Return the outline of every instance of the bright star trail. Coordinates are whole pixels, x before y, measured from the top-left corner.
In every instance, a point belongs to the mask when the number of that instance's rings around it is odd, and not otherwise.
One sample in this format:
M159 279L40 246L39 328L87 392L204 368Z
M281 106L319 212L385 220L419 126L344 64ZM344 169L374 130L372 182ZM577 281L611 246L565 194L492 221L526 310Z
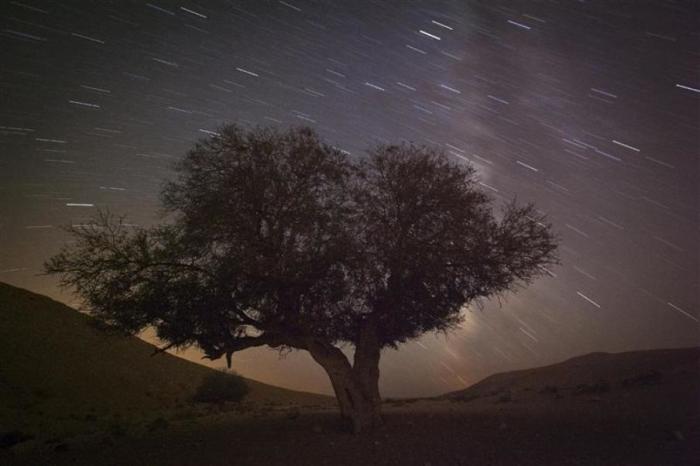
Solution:
M0 280L73 303L73 297L58 290L53 280L40 274L42 263L69 238L59 226L85 224L99 208L108 208L143 226L158 220L158 193L172 166L198 138L212 136L223 122L269 126L311 125L331 144L355 157L374 144L407 141L442 147L455 163L472 163L478 171L480 184L498 205L515 197L547 213L561 239L561 264L527 290L469 309L462 329L448 336L427 336L383 357L382 393L387 396L435 394L460 388L494 372L545 364L592 351L614 351L697 345L700 326L699 183L700 62L698 52L700 15L697 2L524 2L447 0L325 1L155 1L151 2L7 0L0 7ZM293 388L331 392L325 374L303 354L292 354L282 363L274 351L251 350L238 355L233 368L252 378Z

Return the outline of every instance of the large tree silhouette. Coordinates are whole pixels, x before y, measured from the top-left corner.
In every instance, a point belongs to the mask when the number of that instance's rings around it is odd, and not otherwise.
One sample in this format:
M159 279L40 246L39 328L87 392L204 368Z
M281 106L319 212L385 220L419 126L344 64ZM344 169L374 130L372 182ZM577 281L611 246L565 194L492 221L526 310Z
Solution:
M226 356L230 366L232 353L256 346L305 350L327 371L342 413L357 432L380 423L379 364L381 350L432 331L444 331L457 327L466 304L512 290L537 278L555 258L556 242L549 226L532 206L506 205L501 213L493 214L490 199L478 189L472 167L451 163L439 150L411 145L379 146L360 161L351 160L338 150L321 142L313 131L305 127L284 132L227 126L217 135L199 142L177 166L177 177L163 188L162 200L165 208L163 225L149 228L131 228L120 218L103 212L89 225L70 228L75 240L46 263L46 271L61 275L62 284L75 289L95 317L133 334L151 326L169 348L196 345L212 360ZM339 347L347 344L355 349L352 362Z

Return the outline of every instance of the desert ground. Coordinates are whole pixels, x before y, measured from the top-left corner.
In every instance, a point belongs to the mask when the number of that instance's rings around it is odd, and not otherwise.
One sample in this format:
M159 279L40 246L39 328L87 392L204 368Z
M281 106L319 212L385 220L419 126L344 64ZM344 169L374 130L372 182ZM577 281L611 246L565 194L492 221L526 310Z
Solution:
M1 284L0 289L0 391L3 401L0 407L0 464L19 465L555 465L700 465L700 348L641 351L615 354L593 353L550 366L494 375L465 390L430 399L385 400L384 426L373 432L353 436L341 425L333 398L286 390L248 380L251 394L242 402L211 405L188 403L187 395L209 369L169 355L150 356L154 348L139 340L100 333L85 316L47 298Z
M50 443L32 451L18 452L10 461L15 464L194 465L448 465L693 465L700 459L700 435L696 414L665 409L674 402L665 403L649 391L629 401L624 393L555 399L548 394L540 394L541 400L522 400L500 401L495 397L472 401L426 400L387 403L385 410L385 427L372 434L354 436L340 430L335 409L263 409L242 414L237 410L177 422L156 431L123 434L119 436L104 434L88 440Z

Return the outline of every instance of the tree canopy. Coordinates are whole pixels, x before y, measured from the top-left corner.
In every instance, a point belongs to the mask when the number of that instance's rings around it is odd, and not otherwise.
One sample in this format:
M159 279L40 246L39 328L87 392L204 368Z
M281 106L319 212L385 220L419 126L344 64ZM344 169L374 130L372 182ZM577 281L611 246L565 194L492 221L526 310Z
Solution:
M309 127L281 131L260 128L249 130L229 124L216 135L198 142L176 166L176 177L163 189L164 223L152 228L130 228L121 218L103 212L89 225L69 228L76 241L45 263L47 272L60 274L63 285L74 287L93 314L110 324L133 333L152 327L168 347L199 346L210 359L218 359L254 345L307 350L328 371L344 415L352 416L356 430L377 419L379 351L432 331L446 331L459 325L465 305L523 286L544 273L546 265L556 262L556 241L550 226L532 205L506 204L500 213L494 213L491 199L479 189L473 167L452 162L438 149L408 144L377 146L358 160L323 142ZM361 419L354 415L360 397L375 411ZM345 342L356 347L352 366L337 346Z

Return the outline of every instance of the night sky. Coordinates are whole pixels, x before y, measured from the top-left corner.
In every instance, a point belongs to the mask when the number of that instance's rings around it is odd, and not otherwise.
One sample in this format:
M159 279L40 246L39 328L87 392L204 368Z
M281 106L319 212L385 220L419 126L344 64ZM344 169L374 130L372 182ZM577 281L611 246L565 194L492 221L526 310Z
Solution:
M442 147L457 163L473 163L495 206L507 200L532 201L549 216L561 240L561 265L525 291L468 311L462 330L449 335L428 336L383 355L381 388L384 396L428 395L458 389L494 372L552 363L581 353L698 345L700 341L700 217L700 137L700 6L694 1L570 1L264 0L176 1L2 0L0 7L0 280L75 304L76 298L56 288L55 279L40 275L42 263L69 239L59 226L86 223L99 207L126 214L132 223L146 226L158 220L158 193L173 164L195 142L229 121L245 125L312 126L329 142L356 157L375 143L408 141ZM331 393L325 374L304 352L280 356L272 350L256 349L236 354L233 367L246 376L282 386ZM185 356L200 360L192 350Z

